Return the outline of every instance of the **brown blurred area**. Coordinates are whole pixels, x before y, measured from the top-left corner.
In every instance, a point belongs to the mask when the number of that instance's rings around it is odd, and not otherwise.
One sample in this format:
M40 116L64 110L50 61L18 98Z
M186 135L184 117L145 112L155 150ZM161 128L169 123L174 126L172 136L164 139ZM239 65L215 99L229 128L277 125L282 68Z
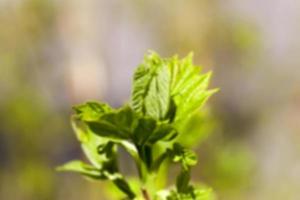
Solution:
M199 157L199 167L193 172L195 180L202 181L213 187L221 200L299 200L300 178L300 42L299 36L300 26L300 1L294 0L262 1L258 0L246 1L230 0L226 1L210 0L155 0L149 1L91 0L0 0L0 199L19 200L105 199L108 190L103 183L90 182L72 174L59 174L54 170L56 166L68 160L83 156L69 124L72 105L92 99L107 101L116 108L127 101L130 95L131 77L135 68L149 48L164 56L178 54L181 58L193 50L196 65L202 65L204 71L213 70L214 74L212 86L222 89L209 102L209 110L214 122L214 127L198 149Z

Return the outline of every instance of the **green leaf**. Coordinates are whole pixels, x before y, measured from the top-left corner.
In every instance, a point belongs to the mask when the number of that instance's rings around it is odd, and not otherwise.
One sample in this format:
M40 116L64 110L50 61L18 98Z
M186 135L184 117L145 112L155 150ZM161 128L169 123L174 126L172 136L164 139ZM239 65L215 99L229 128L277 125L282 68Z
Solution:
M123 140L125 141L122 141L119 143L133 158L136 162L139 162L139 158L138 151L135 145L130 142Z
M150 116L156 119L164 119L167 113L169 108L170 96L170 72L166 63L156 53L152 52L149 55L145 56L144 61L137 69L134 75L132 96L131 101L131 106L135 111L144 115Z
M74 109L76 114L75 115L78 119L86 121L94 121L99 119L104 113L111 112L112 110L112 108L106 104L105 103L93 102L87 102L87 103L75 106L72 108Z
M199 187L198 188L194 188L194 189L193 193L196 198L194 199L201 200L214 200L216 199L212 189L211 188Z
M196 188L191 186L187 192L183 193L179 192L175 190L167 190L159 192L157 196L156 200L214 200L216 199L212 189L205 187L198 187Z
M87 127L82 126L81 128L75 126L77 130L77 134L80 141L85 141L87 136L86 132L91 132L99 136L105 140L113 140L118 143L124 140L131 140L137 145L153 144L160 140L171 140L177 135L177 131L169 124L166 122L160 122L149 116L143 116L139 115L133 111L130 107L126 106L116 110L111 110L101 114L98 119L93 121L89 120L87 121L83 120L87 126Z
M197 163L197 157L195 153L192 150L184 148L180 144L176 143L173 146L172 154L172 158L173 162L180 162L183 168L183 169L187 170L192 166L196 165Z
M170 154L170 150L168 148L167 150L158 156L155 160L152 166L152 169L150 170L154 171L158 171L160 167L167 158L169 158Z
M135 194L132 190L127 182L122 178L118 178L118 179L113 180L114 184L122 191L126 194L127 194L127 195L130 199L134 199L136 195Z
M157 142L158 141L170 141L175 138L178 134L176 130L173 126L168 123L159 123L154 131L151 135L149 139L149 142L153 144Z
M160 191L156 193L155 198L155 200L216 200L215 196L211 188L209 188L205 186L195 185L197 186L190 186L187 191L183 193L173 189L165 190Z
M92 166L82 162L83 161L75 160L73 161L71 161L61 166L56 168L59 171L66 171L79 173L90 178L95 179L99 179L103 178L103 175L100 170Z
M133 136L133 140L136 145L142 145L146 144L146 143L149 139L155 130L156 128L156 122L153 118L149 117L141 117L140 119L139 117L138 123L134 131Z
M109 112L104 114L96 121L87 121L86 123L92 132L99 136L110 139L117 140L128 139L130 138L137 123L137 118L131 108L127 106L124 107L118 110Z
M176 182L176 186L177 190L179 193L183 193L187 192L189 188L190 174L190 170L182 170L178 176L177 177Z
M175 57L170 61L169 66L172 75L171 80L171 95L174 102L176 108L176 112L175 121L179 121L185 119L186 119L198 109L201 108L210 96L218 90L207 90L208 85L211 77L211 72L204 74L200 74L200 67L193 65L192 61L193 55L189 54L185 59L179 60Z
M100 168L102 167L103 163L107 161L108 159L106 155L104 154L99 154L98 149L99 146L107 145L108 141L108 140L104 138L99 137L91 132L86 125L86 124L79 120L74 117L72 117L71 122L73 129L76 134L78 139L81 143L81 146L85 154L88 159L95 167Z
M192 60L193 56L192 53L180 61L177 56L170 58L161 58L155 53L151 52L149 55L145 56L144 62L138 67L134 75L133 88L131 100L131 106L135 111L144 115L150 116L157 120L167 120L178 123L189 118L195 111L202 107L210 96L218 90L209 90L207 89L212 73L200 74L201 68L193 65Z
M110 173L106 171L104 171L104 175L107 179L112 181L115 185L116 186L130 198L128 199L134 199L136 195L135 194L128 183L122 175L123 174L117 173Z
M127 182L121 174L116 172L112 173L107 171L104 169L98 169L81 161L77 160L75 160L67 163L57 168L58 171L66 171L79 173L89 178L96 179L110 180L122 191L131 199L132 199L136 196L132 190Z
M175 138L178 134L176 130L173 126L166 122L159 122L149 117L141 117L138 122L138 124L133 134L133 141L138 145L153 144L159 141L169 141Z
M161 62L156 71L149 86L148 94L146 95L145 100L145 108L146 114L154 118L155 119L164 119L164 118L168 111L170 98L170 74L168 69L166 65L162 62Z

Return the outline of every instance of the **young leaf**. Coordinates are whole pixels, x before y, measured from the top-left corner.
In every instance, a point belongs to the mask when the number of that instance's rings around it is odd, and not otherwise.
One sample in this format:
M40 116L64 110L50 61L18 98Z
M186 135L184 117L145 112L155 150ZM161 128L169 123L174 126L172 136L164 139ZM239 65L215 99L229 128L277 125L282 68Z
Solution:
M135 194L128 183L123 176L119 173L110 173L106 171L103 174L107 179L112 181L115 185L117 187L128 196L129 199L135 199Z
M144 115L150 116L157 120L164 119L167 113L169 108L170 96L170 72L164 60L159 57L156 53L152 52L149 55L145 56L144 61L137 69L134 75L132 96L131 101L131 106L135 111Z
M71 122L73 129L76 134L78 139L81 143L81 146L85 154L88 159L93 165L94 166L98 168L101 168L104 162L108 160L105 154L99 154L97 149L99 148L97 147L107 144L108 140L104 138L99 137L89 131L87 125L82 122L74 117L72 117Z
M176 184L176 188L179 193L184 193L188 192L189 187L190 175L190 170L182 170L178 176L177 175Z
M195 187L189 187L187 191L188 192L183 193L179 192L178 191L173 189L167 190L163 190L156 193L155 200L214 200L216 199L214 194L211 188L208 188L204 186L200 186L198 185Z
M130 198L128 199L135 199L135 195L136 196L134 192L132 190L129 185L125 180L124 178L120 178L113 180L113 183L122 191Z
M159 200L215 200L215 197L211 189L210 188L200 187L199 188L189 187L189 189L187 192L183 193L181 193L175 190L164 192L165 195L164 196L160 195L160 197L156 199ZM165 196L166 195L168 196Z
M149 117L141 117L138 122L138 124L133 134L133 140L136 144L141 145L150 144L154 144L159 141L169 141L175 138L178 134L176 130L173 126L166 122L159 122Z
M87 102L87 103L75 106L72 108L74 109L76 114L75 113L76 118L77 118L84 121L93 121L97 120L104 114L112 111L112 108L106 104L105 103L93 102Z
M137 121L136 122L137 118L134 112L127 106L124 107L116 111L112 111L104 114L96 121L86 121L86 123L92 132L99 136L110 139L115 140L129 139L136 125Z
M197 164L197 157L195 153L191 150L185 148L180 145L181 144L175 143L173 146L172 154L172 158L173 162L177 162L181 163L182 166L184 170L188 170L191 166L193 166Z
M122 191L131 199L135 199L135 195L134 193L127 182L121 174L116 172L112 173L104 169L98 169L90 165L86 164L81 161L77 160L73 161L71 161L57 168L58 171L66 171L80 173L80 174L92 179L97 179L110 180Z
M99 179L104 178L103 175L100 170L92 166L82 162L83 161L75 160L73 161L71 161L61 166L57 167L57 170L60 171L66 171L79 173L90 178L95 179Z
M153 118L149 117L142 117L138 119L138 123L133 133L133 140L136 145L144 145L148 141L150 137L153 133L156 128L156 122Z
M172 122L180 122L181 120L185 120L198 109L201 108L210 96L218 90L207 90L211 75L211 72L204 74L200 74L201 69L193 64L192 61L193 56L190 54L184 59L180 60L175 56L171 58L162 59L155 53L151 52L149 55L145 56L144 62L138 67L134 75L133 88L131 100L131 105L134 110L139 113L150 116L157 120L162 120L166 119Z
M195 189L194 187L193 193L196 198L194 199L205 200L214 200L216 199L212 189L210 188L200 187L196 187Z
M176 137L177 135L178 134L176 129L171 125L167 123L159 123L154 131L149 138L149 142L152 144L156 143L158 141L170 141Z
M165 116L168 111L170 98L170 76L169 71L166 65L165 65L162 61L158 67L157 67L156 71L153 75L152 81L150 83L148 93L145 97L145 108L146 114L154 118L155 119L164 119Z
M192 61L193 55L189 54L185 59L179 60L175 57L169 61L169 68L172 74L171 81L171 95L174 102L176 108L176 112L175 121L179 121L183 119L187 119L192 113L203 106L206 101L212 94L216 92L216 90L207 90L208 85L211 76L211 72L204 74L200 74L200 68L193 65Z

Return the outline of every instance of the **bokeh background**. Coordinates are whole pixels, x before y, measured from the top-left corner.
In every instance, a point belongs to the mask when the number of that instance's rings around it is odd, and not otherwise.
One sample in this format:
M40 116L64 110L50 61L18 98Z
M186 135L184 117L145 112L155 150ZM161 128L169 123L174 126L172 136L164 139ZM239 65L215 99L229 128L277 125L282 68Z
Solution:
M205 132L198 149L199 157L199 167L193 171L193 178L206 183L214 188L220 200L299 200L300 180L300 42L299 36L300 26L300 1L294 0L225 0L126 0L0 0L0 199L15 200L78 200L87 199L92 200L107 199L107 187L102 183L89 182L76 175L56 173L54 167L66 161L83 156L69 124L72 105L91 99L106 101L116 107L127 101L130 94L131 77L135 68L141 61L148 49L152 49L165 56L176 54L183 58L190 50L194 52L196 64L203 66L204 71L214 70L212 87L220 87L220 91L210 99L209 106L205 108L207 114Z

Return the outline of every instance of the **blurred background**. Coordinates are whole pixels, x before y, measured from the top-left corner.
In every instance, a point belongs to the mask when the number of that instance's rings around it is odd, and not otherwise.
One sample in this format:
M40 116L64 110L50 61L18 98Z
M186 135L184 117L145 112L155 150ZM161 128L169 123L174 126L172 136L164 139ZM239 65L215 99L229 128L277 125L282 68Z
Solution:
M220 200L299 200L300 180L300 66L300 41L299 37L300 25L300 1L294 0L248 0L243 1L235 0L154 0L150 1L134 0L129 1L117 0L0 0L0 199L17 200L60 200L67 199L78 200L87 199L91 200L108 199L106 186L102 183L89 182L76 175L56 173L54 168L66 161L83 156L69 124L72 105L91 99L107 101L116 108L128 100L130 94L131 78L135 67L140 63L148 49L153 49L163 56L171 56L177 53L181 58L193 50L195 63L202 66L204 71L214 70L212 87L220 87L220 91L210 99L209 104L204 110L205 116L205 127L199 127L199 165L193 172L193 179L203 182L214 188Z

